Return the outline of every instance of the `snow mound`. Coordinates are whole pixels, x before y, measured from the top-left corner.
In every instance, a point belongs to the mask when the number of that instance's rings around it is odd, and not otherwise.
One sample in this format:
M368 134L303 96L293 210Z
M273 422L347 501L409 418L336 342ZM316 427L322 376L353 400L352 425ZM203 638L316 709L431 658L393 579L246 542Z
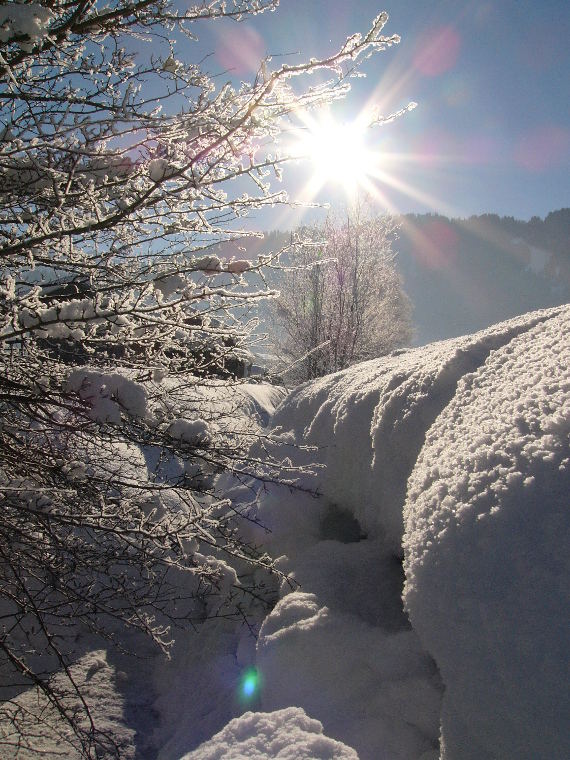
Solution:
M262 625L255 664L262 676L261 707L267 711L297 705L322 722L327 734L354 747L362 760L437 758L460 759L570 757L564 717L568 706L563 683L569 544L562 517L569 493L570 306L527 314L477 333L367 362L299 387L279 406L272 419L272 439L288 445L292 465L321 464L303 472L298 483L319 496L266 484L255 516L270 532L253 534L251 539L264 544L291 579L281 587L281 599Z
M196 750L185 755L181 760L358 760L358 756L354 750L323 735L323 727L319 721L309 718L302 709L293 707L270 713L258 713L248 712L232 721L219 733Z
M129 415L144 417L146 413L147 403L147 396L145 388L139 383L133 381L119 373L105 373L93 370L81 368L71 372L68 378L66 386L68 391L77 393L81 399L89 405L89 417L101 423L120 424L121 410L126 411Z
M453 399L430 430L409 483L405 509L406 603L413 625L436 660L446 685L442 714L442 757L467 759L569 757L567 681L568 579L570 575L570 544L567 527L570 486L570 311L537 325L492 354L479 370L463 378Z
M477 369L491 353L557 312L553 310L534 313L503 323L471 336L453 339L406 351L397 351L385 358L365 362L299 387L275 413L272 426L292 434L296 442L319 447L318 461L326 467L324 474L317 474L317 484L326 500L352 512L368 536L383 536L394 554L400 554L403 531L402 508L405 500L407 480L421 450L426 432L454 395L458 381L464 375ZM309 462L314 454L306 457Z
M55 707L42 692L32 688L24 691L14 698L3 703L0 712L0 736L3 760L33 760L38 757L55 758L67 757L71 760L79 760L83 755L80 745L69 726L64 722ZM112 737L115 746L111 749L108 742L98 748L102 757L120 756L121 760L135 760L135 733L125 720L125 699L116 685L120 675L104 650L94 650L78 658L70 667L70 674L74 682L81 690L83 698L89 703L92 716L106 738ZM82 702L63 675L57 675L52 680L51 685L55 692L63 697L64 703L70 712L76 711L83 731L89 732L89 718L81 714ZM25 717L27 730L25 737L13 727L22 723Z
M430 752L437 737L439 710L439 692L434 682L433 663L423 650L414 632L406 629L388 632L361 619L355 614L325 607L318 596L312 593L294 592L285 596L266 619L260 631L257 654L257 666L263 677L262 704L264 708L297 704L324 722L326 733L355 747L361 760L387 760L434 757Z
M200 419L189 420L187 419L179 419L172 422L169 426L167 432L172 438L192 444L197 445L201 444L205 445L211 442L212 436L210 426L206 420Z

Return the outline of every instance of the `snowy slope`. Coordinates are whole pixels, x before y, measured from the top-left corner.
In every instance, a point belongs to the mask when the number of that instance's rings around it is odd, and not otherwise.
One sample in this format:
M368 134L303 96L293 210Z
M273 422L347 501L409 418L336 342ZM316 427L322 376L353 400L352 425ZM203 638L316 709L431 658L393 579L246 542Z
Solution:
M570 307L559 307L518 318L473 335L393 354L298 387L281 404L271 418L271 428L251 450L262 459L268 451L296 469L299 490L266 482L255 497L251 486L220 477L217 485L249 506L249 539L276 557L284 574L275 608L260 623L257 643L246 625L219 618L192 635L178 636L170 662L146 658L143 665L85 642L74 667L124 756L152 760L276 759L447 760L553 760L570 757L569 707L565 680L567 668L569 541L564 516L570 490ZM283 395L278 389L254 384L241 386L239 399L222 388L205 392L166 380L162 384L173 426L185 433L208 403L210 413L219 409L217 429L247 427L245 416L264 426ZM157 466L149 451L124 454L150 476ZM45 709L24 692L14 704L34 714ZM244 675L257 668L257 688L243 692ZM58 736L42 733L48 757ZM169 462L161 475L170 478L181 463Z
M280 406L273 418L274 435L291 444L317 446L315 451L291 448L293 461L301 465L317 459L324 467L301 477L302 486L319 489L319 497L274 486L262 492L257 515L272 533L257 535L301 587L284 582L279 603L263 623L257 647L257 666L263 678L259 707L265 711L297 706L322 723L326 734L355 748L362 760L437 758L440 733L442 758L461 760L476 758L559 758L570 756L567 727L568 705L563 679L567 663L563 634L566 619L569 543L563 520L569 489L570 308L562 307L523 316L481 332L372 361L300 387Z

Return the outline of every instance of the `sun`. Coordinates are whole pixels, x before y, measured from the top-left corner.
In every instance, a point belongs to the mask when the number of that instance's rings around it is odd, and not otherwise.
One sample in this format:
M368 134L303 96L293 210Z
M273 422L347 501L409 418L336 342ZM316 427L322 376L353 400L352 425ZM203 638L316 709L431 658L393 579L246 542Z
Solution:
M428 207L442 210L452 216L453 210L431 191L427 192L416 184L414 171L426 161L422 153L400 151L393 137L379 135L378 130L416 107L416 103L411 102L401 109L382 117L382 106L368 104L349 121L342 121L334 116L331 109L316 111L299 110L295 112L297 122L286 135L285 150L289 156L302 162L305 179L297 194L299 205L318 205L338 195L333 186L340 188L351 204L359 196L369 198L376 206L392 214L402 213L399 206L403 198L410 198Z
M303 127L299 132L298 157L310 160L313 168L312 184L322 186L330 182L344 186L347 191L351 191L364 183L377 158L366 144L367 127L357 120L353 122L338 122L328 115L317 120L307 118Z

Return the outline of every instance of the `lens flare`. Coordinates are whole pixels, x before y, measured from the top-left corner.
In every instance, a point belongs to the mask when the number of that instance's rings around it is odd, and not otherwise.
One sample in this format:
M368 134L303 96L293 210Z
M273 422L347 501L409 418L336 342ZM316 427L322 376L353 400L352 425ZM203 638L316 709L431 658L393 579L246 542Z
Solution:
M438 76L454 68L457 62L461 48L461 37L454 27L449 25L429 30L419 39L414 60L414 67L423 75L429 77Z
M238 29L227 29L219 32L215 54L218 61L225 69L238 75L242 75L257 71L259 64L265 54L265 44L262 37L252 28L245 27Z
M259 689L259 673L253 668L245 672L241 680L240 689L240 696L246 700L249 700L256 695Z

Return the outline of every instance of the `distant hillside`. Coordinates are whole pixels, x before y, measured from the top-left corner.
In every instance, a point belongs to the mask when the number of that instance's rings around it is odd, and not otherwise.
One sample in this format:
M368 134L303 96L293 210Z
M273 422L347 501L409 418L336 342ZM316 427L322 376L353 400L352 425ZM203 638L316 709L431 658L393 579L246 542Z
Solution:
M536 309L570 302L570 209L563 209L549 214L544 220L534 217L528 222L490 214L459 220L437 215L407 215L403 217L399 239L393 244L398 253L398 265L405 281L405 288L414 306L415 343L420 345L435 340L473 332L496 322Z
M487 214L462 220L431 214L401 216L400 232L393 246L398 253L396 263L404 279L404 286L414 306L415 345L420 345L437 340L474 332L495 323L534 310L570 302L570 208L551 212L545 219L534 217L528 222ZM291 232L271 231L262 240L251 238L218 248L219 255L256 259L258 255L278 250L290 241ZM263 331L271 324L267 306L262 304L260 310ZM269 275L269 281L278 289L280 280L279 273L275 271Z

